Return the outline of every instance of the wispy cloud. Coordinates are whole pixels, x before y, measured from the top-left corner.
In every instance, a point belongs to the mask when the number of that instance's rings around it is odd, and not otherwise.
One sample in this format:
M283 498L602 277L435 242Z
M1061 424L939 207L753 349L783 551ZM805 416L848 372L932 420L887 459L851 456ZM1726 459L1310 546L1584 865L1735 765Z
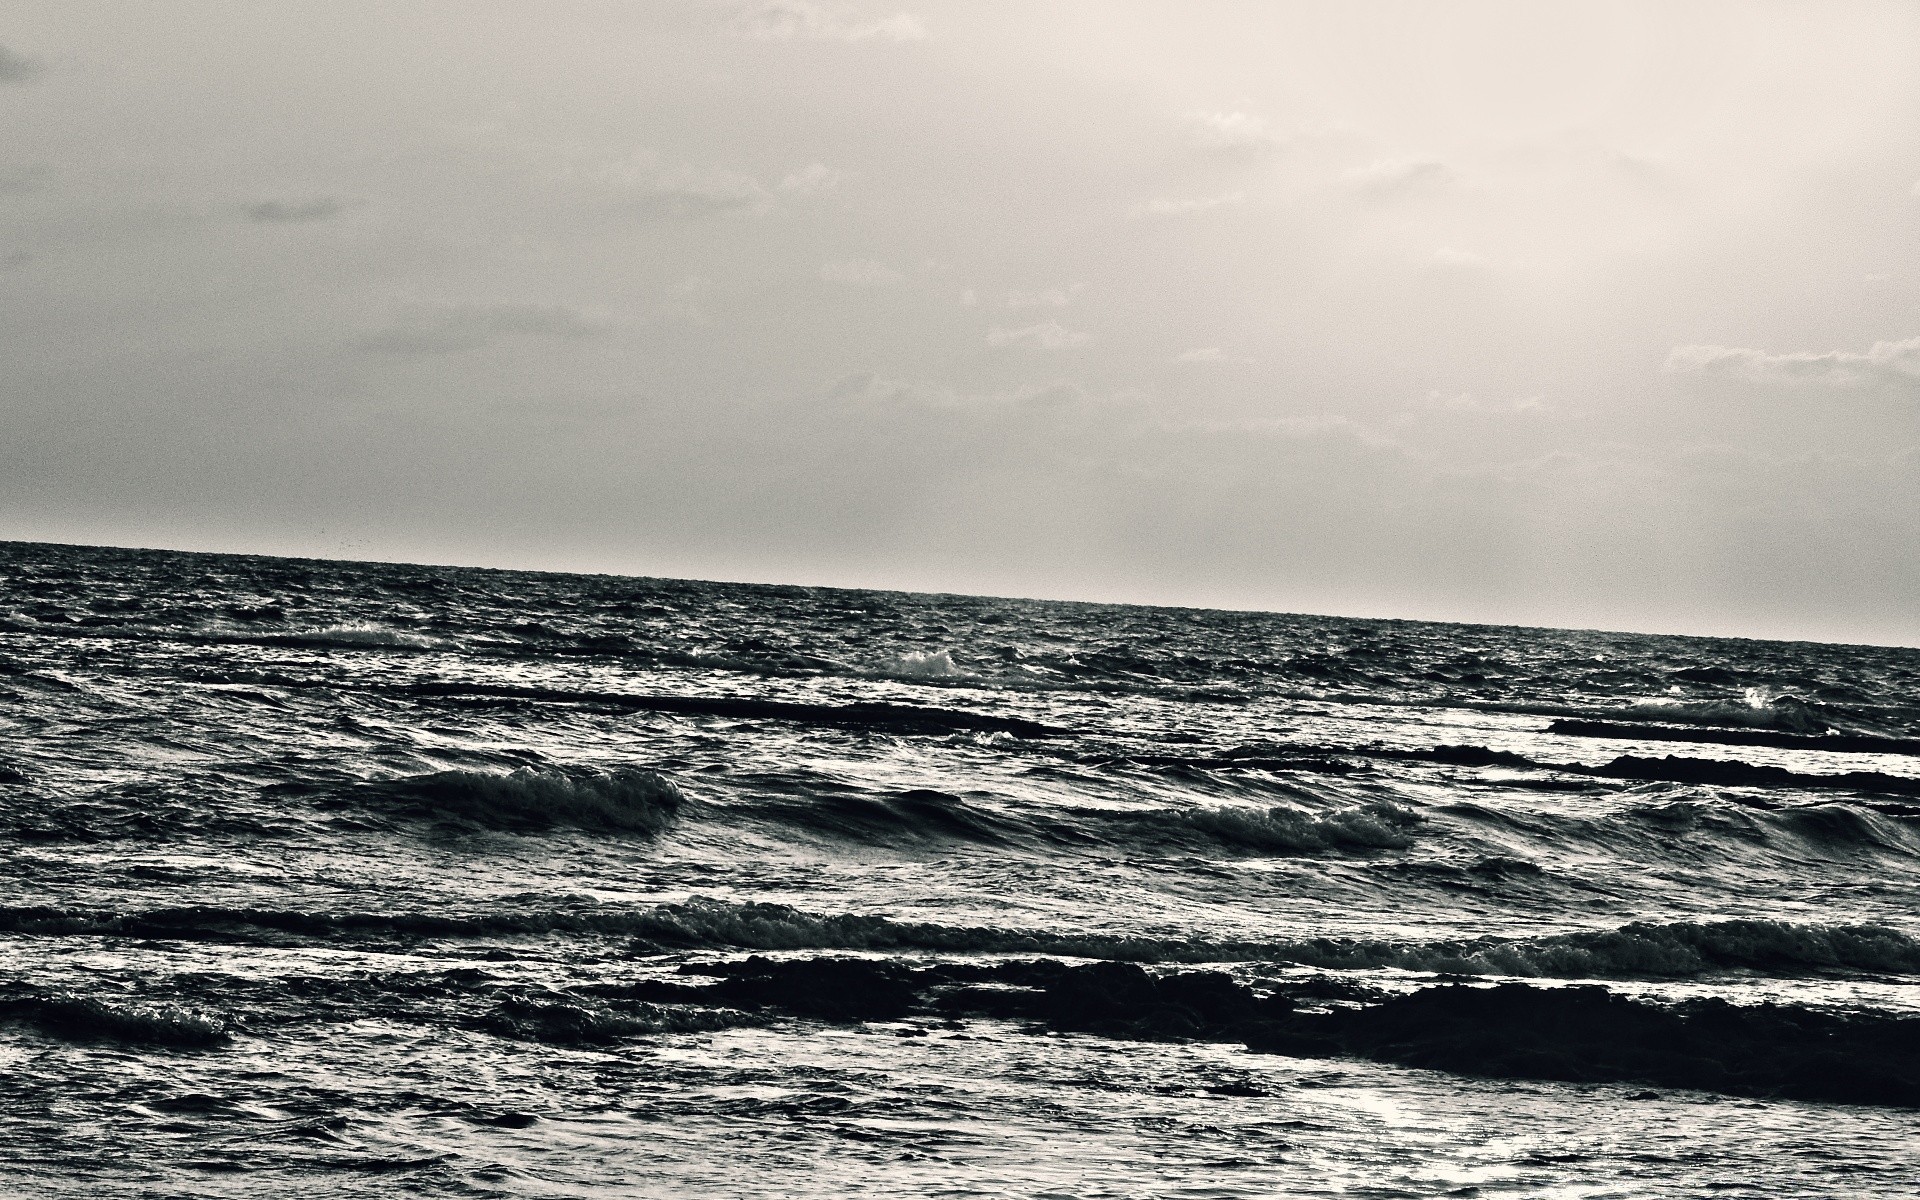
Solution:
M787 174L775 187L780 193L796 196L809 196L830 190L838 186L841 173L817 162Z
M1136 218L1186 215L1244 204L1247 198L1244 192L1236 191L1215 196L1172 199L1158 198L1133 206L1129 215Z
M301 200L265 200L246 206L245 213L249 220L265 223L296 223L326 220L343 212L348 205L338 199L327 196Z
M1051 288L1028 292L1009 292L1005 299L1006 307L1014 309L1056 307L1064 307L1071 303L1086 286L1082 283L1077 283L1065 288Z
M643 214L659 218L687 219L726 214L764 215L774 210L782 199L799 199L827 192L839 184L839 173L819 162L794 170L770 186L752 175L723 169L664 163L650 152L641 152L601 170L615 188L631 197Z
M1189 114L1188 120L1190 139L1195 146L1206 150L1243 152L1270 149L1280 144L1283 139L1271 130L1263 119L1243 112L1200 112Z
M14 83L30 81L44 73L46 63L40 58L0 45L0 83Z
M1065 327L1055 320L1018 328L994 327L987 332L987 344L994 346L1022 345L1051 350L1068 348L1083 345L1091 341L1091 335Z
M1206 346L1189 349L1174 356L1168 362L1175 364L1199 365L1214 364L1253 364L1256 360L1248 356L1230 353L1221 346Z
M819 275L823 281L859 287L883 287L899 282L903 277L900 272L882 263L872 260L829 261L820 268Z
M1543 397L1536 395L1516 397L1483 397L1467 392L1447 392L1433 390L1428 392L1416 407L1432 412L1462 414L1522 415L1546 413L1548 407Z
M391 326L359 340L360 348L371 351L407 355L445 354L477 349L503 336L579 339L601 335L611 328L608 323L565 305L502 302L475 304L417 304L404 307Z
M1367 166L1348 171L1341 177L1348 186L1361 193L1383 197L1405 194L1422 189L1443 185L1453 179L1453 172L1443 163L1434 159L1395 159L1375 161Z
M1001 391L967 392L948 385L889 378L865 372L842 379L828 390L828 399L849 406L894 407L916 409L973 410L1058 409L1094 402L1082 385L1064 381L1024 385Z
M812 0L763 0L737 10L731 25L735 33L759 40L776 41L808 39L851 42L874 41L905 42L923 40L928 36L926 28L916 16L903 12L880 18L865 18L846 5L817 3Z
M1675 346L1665 363L1666 373L1731 378L1771 385L1804 384L1840 388L1863 387L1886 383L1912 385L1920 382L1920 338L1878 342L1865 352L1837 351L1772 354L1757 349L1703 345Z

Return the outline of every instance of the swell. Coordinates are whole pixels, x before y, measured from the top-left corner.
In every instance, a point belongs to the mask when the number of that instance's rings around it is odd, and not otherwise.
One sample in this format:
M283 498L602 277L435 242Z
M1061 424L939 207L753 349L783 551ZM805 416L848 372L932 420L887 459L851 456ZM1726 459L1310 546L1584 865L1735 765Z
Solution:
M1326 997L1326 989L1283 981L1262 993L1219 971L1148 971L1135 964L1109 962L1075 966L1050 961L921 966L850 958L755 959L735 963L690 965L683 971L719 979L702 985L646 980L596 989L623 998L731 1005L841 1022L897 1020L923 1013L1035 1021L1060 1031L1135 1039L1240 1041L1253 1051L1315 1058L1350 1056L1463 1074L1587 1083L1610 1082L1717 1091L1737 1095L1891 1106L1920 1106L1920 1018L1822 1011L1779 1005L1735 1006L1712 998L1666 1005L1628 998L1599 987L1438 986L1390 996L1362 988L1336 989L1346 1004L1303 1006Z
M913 950L980 953L1034 953L1144 962L1276 961L1329 969L1379 969L1552 978L1689 978L1736 970L1785 975L1838 971L1895 974L1920 974L1920 942L1899 931L1879 926L1827 926L1765 921L1651 924L1635 923L1610 931L1578 932L1535 939L1489 939L1408 943L1369 939L1315 938L1275 942L1060 933L905 922L861 914L815 915L781 905L693 901L640 914L633 930L642 943L661 950L715 948L766 950Z
M391 830L412 822L457 829L536 833L568 829L653 836L670 826L688 801L676 785L654 771L626 766L598 767L539 766L500 771L452 770L372 782L343 780L268 784L254 795L215 772L183 780L122 784L68 796L26 788L0 793L0 829L17 838L35 841L95 842L119 839L175 841L183 837L310 842L339 828Z
M1663 724L1626 723L1583 719L1560 719L1550 723L1547 732L1556 735L1648 741L1673 741L1706 744L1747 745L1842 753L1920 755L1920 739L1832 733L1810 735L1761 729L1686 728Z
M634 768L596 769L522 768L504 774L460 769L369 785L357 790L360 799L407 816L497 830L528 831L566 827L593 831L656 834L670 824L686 802L678 787L654 771Z
M0 996L0 1022L23 1024L46 1036L74 1042L110 1042L128 1046L198 1048L224 1045L231 1039L227 1024L220 1019L174 1003L136 999L111 1000L10 985Z
M827 950L969 954L1036 954L1150 963L1269 962L1338 970L1397 969L1420 972L1537 978L1686 979L1740 971L1787 977L1825 974L1920 975L1920 941L1897 929L1871 925L1823 925L1761 920L1629 924L1612 930L1574 932L1529 939L1490 938L1417 942L1320 937L1273 941L1132 935L901 921L868 914L818 914L772 903L736 903L701 898L642 908L578 906L429 912L314 911L191 906L125 912L28 906L0 908L0 932L39 937L110 937L246 943L478 940L561 934L629 939L631 952L643 955L715 950Z
M1062 805L1025 805L1005 810L932 789L912 789L883 796L824 791L788 798L755 798L727 806L727 814L841 841L905 849L933 843L955 843L1042 851L1051 849L1132 850L1155 855L1179 851L1221 851L1254 854L1364 853L1409 848L1424 818L1413 809L1387 802L1338 804L1318 811L1294 805L1207 804L1125 810Z
M383 688L387 693L417 697L466 698L497 698L604 706L621 710L848 725L857 727L940 732L965 731L1000 732L1031 738L1062 736L1069 731L1034 721L968 711L876 702L863 702L841 705L813 704L738 697L658 695L548 689L472 683L421 683Z
M1600 765L1537 760L1515 752L1470 745L1447 745L1419 748L1289 745L1233 748L1213 756L1133 755L1124 760L1150 766L1207 769L1247 769L1344 773L1352 770L1351 760L1392 760L1478 768L1499 767L1628 781L1689 783L1782 790L1836 790L1920 797L1920 778L1869 771L1817 773L1738 761L1671 756L1657 757L1622 755Z
M1301 1055L1345 1054L1409 1066L1483 1076L1556 1080L1576 1083L1623 1082L1763 1097L1904 1107L1920 1107L1920 1019L1822 1011L1775 1005L1737 1006L1711 999L1661 1007L1593 987L1546 989L1507 983L1490 989L1459 986L1426 988L1367 1007L1334 1009L1255 1032L1247 1041L1252 1050Z

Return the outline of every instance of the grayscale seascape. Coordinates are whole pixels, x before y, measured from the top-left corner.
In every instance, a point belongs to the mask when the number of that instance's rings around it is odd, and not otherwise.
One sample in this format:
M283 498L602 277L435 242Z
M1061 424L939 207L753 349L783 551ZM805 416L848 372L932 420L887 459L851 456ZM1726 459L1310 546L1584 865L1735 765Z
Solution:
M0 1200L1270 1200L1914 1200L1920 1176L1920 2L1887 0L12 0L0 5Z

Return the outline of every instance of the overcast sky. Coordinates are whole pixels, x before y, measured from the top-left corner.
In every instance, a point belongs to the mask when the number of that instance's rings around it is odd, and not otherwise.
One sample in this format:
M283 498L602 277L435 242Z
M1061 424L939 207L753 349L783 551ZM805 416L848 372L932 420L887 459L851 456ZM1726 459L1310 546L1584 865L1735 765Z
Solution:
M1099 3L1062 0L631 0L11 1L0 29L0 537L1469 620L1920 644L1920 7L1904 3Z

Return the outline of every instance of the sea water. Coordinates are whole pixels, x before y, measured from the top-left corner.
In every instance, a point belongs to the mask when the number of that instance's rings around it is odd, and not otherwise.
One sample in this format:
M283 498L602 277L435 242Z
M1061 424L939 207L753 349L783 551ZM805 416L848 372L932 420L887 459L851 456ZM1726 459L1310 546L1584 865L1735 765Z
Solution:
M0 543L0 1191L25 1196L1349 1196L1911 1196L1920 1182L1920 651L1876 648Z

